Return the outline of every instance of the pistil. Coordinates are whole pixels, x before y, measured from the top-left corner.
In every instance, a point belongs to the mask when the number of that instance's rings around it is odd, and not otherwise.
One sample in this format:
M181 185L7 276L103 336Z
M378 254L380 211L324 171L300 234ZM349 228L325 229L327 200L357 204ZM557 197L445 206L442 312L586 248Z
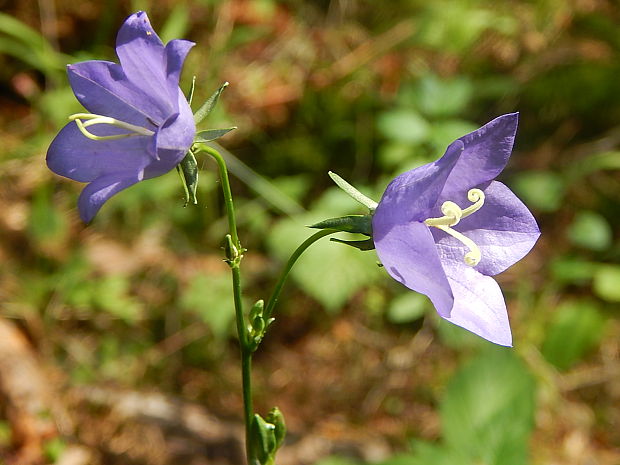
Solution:
M445 232L461 242L471 250L464 257L465 263L470 266L475 266L481 261L481 252L478 246L470 239L461 233L451 228L460 222L461 219L471 215L477 211L483 206L485 198L484 192L479 189L472 189L468 191L468 199L474 204L462 210L457 204L451 201L447 201L442 204L441 209L444 216L437 218L428 218L423 222L429 226L435 227Z
M101 115L86 113L80 113L69 116L69 120L75 121L78 128L83 135L89 139L98 141L107 140L116 140L128 137L137 136L153 136L155 133L149 129L129 123L113 118ZM124 129L131 132L122 134L103 136L98 136L90 132L85 128L99 124L105 124ZM86 123L82 121L86 119Z

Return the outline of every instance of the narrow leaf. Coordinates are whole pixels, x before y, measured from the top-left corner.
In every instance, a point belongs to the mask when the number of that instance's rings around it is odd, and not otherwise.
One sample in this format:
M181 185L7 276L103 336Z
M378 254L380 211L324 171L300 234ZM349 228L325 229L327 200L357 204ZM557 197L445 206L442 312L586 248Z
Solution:
M195 123L198 124L204 120L208 116L215 106L221 94L224 90L230 83L226 82L221 85L219 89L215 91L195 113L194 116Z

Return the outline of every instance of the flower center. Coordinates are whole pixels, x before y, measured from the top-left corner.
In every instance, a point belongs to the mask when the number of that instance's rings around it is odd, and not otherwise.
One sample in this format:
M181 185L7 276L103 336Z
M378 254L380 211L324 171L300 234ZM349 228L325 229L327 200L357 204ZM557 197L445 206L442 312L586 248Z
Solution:
M476 212L483 206L485 198L484 192L479 189L472 189L468 191L468 199L474 204L462 210L457 204L451 201L447 201L442 204L441 209L444 216L437 218L429 218L424 221L426 225L438 228L455 238L467 246L470 250L464 257L465 263L470 266L475 266L481 261L481 252L478 246L470 239L452 228L462 219Z
M88 138L96 141L109 140L115 140L135 136L151 136L155 134L153 131L140 126L135 125L110 117L88 113L78 113L69 116L69 120L75 121L78 128L83 135ZM87 128L98 124L104 124L116 127L129 131L128 133L115 135L103 136L98 136L87 130Z

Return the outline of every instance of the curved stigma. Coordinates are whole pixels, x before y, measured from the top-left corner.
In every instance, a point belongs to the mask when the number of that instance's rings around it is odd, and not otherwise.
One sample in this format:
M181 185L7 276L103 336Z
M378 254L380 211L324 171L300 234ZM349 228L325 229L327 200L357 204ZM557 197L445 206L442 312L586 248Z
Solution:
M477 211L483 206L485 199L485 195L483 191L479 189L472 189L468 191L468 199L474 204L462 210L457 204L451 201L447 201L442 204L441 209L444 216L437 218L429 218L424 221L426 225L438 228L458 240L471 250L464 256L465 263L470 266L475 266L481 261L481 251L474 241L452 228L463 218L469 216Z
M69 116L69 120L75 121L78 128L83 135L89 139L98 141L107 140L115 140L135 136L151 136L155 134L154 132L148 129L110 117L95 114L85 113L78 113ZM90 132L85 128L98 124L105 124L109 125L130 131L129 133L123 134L104 136L98 136Z

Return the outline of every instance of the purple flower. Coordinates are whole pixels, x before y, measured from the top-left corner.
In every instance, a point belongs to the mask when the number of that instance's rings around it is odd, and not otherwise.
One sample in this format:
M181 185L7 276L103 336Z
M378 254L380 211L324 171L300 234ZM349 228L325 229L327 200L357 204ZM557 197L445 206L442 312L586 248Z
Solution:
M373 238L379 258L389 274L405 286L428 296L441 317L496 344L512 346L512 338L504 299L498 284L491 276L500 273L525 256L534 245L540 234L536 221L527 208L507 186L494 180L504 168L510 156L518 123L518 113L498 117L477 130L454 141L439 160L400 175L390 183L377 207L372 220Z
M90 222L106 200L118 192L140 181L162 175L175 167L183 158L194 140L195 126L192 112L179 86L179 79L183 63L193 43L185 40L172 40L165 46L152 28L145 12L138 12L127 18L117 34L116 51L121 64L104 61L88 61L67 66L69 81L75 95L88 112L70 116L71 121L63 128L50 145L47 155L47 166L57 174L88 184L81 193L78 203L80 215L85 222Z

